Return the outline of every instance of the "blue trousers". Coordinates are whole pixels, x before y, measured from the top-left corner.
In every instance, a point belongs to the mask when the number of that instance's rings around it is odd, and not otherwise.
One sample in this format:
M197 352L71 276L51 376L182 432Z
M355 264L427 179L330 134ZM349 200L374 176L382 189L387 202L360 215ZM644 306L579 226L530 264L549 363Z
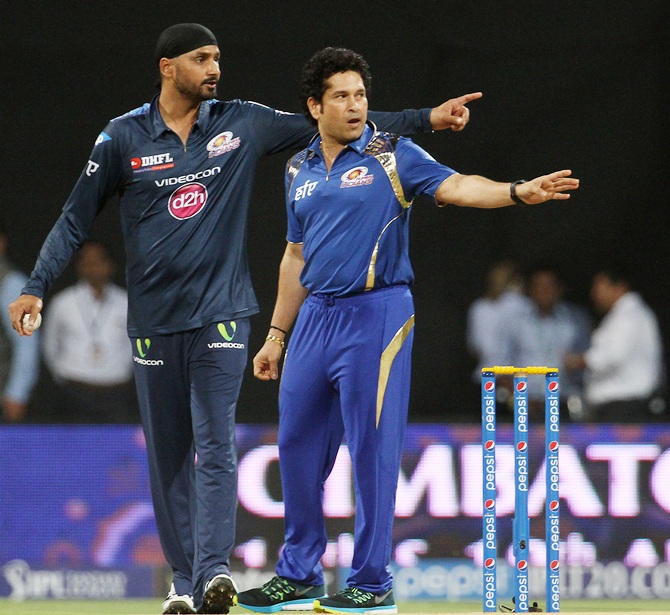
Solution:
M323 584L323 571L320 563L327 541L322 503L325 482L331 471L345 434L353 468L356 504L355 541L352 568L347 585L382 594L392 586L392 579L387 567L391 556L395 498L408 409L414 314L413 299L407 286L397 286L344 298L309 296L301 307L286 355L280 387L278 445L285 510L285 544L277 568L277 574L308 585Z
M197 607L201 602L204 583L217 574L229 572L229 558L234 545L237 498L237 458L235 436L235 410L246 362L249 328L248 318L211 324L195 330L132 340L136 383L142 422L146 441L151 489L158 531L164 554L172 569L176 593L193 595Z

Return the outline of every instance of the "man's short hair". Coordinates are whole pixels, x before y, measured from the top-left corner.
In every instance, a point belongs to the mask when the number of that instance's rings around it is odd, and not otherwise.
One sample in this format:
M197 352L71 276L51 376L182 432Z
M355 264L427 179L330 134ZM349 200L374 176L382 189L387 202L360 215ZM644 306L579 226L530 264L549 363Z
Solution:
M632 286L631 276L629 268L625 263L619 260L611 260L604 264L598 269L597 274L604 276L613 284L619 284L628 286Z
M326 89L326 81L334 74L350 71L357 72L361 77L368 96L371 90L371 74L368 64L361 55L349 49L332 47L327 47L316 53L307 61L302 70L300 98L303 113L312 124L317 124L316 120L312 117L307 105L307 101L310 97L320 102Z

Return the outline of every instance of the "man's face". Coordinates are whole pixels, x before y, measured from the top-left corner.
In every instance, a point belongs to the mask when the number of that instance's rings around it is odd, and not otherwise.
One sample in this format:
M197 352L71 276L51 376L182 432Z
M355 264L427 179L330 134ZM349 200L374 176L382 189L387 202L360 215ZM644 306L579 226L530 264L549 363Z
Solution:
M185 97L198 101L213 99L217 96L217 86L220 76L219 62L220 54L219 48L215 45L208 45L181 55L171 60L171 72L175 89Z
M103 286L109 282L112 278L114 269L113 264L103 247L97 244L87 244L82 247L77 259L77 273L79 277L94 286Z
M326 82L326 89L320 102L310 98L307 103L313 117L317 120L320 134L324 140L333 140L341 144L347 144L359 138L363 132L367 118L368 104L365 87L359 73L352 71L333 74Z
M591 298L596 309L602 313L606 313L611 309L621 293L621 287L610 280L609 277L603 274L597 274L593 279L591 290Z
M529 280L528 287L528 295L536 304L542 313L550 313L561 299L562 295L562 287L560 282L552 271L538 271L533 274Z

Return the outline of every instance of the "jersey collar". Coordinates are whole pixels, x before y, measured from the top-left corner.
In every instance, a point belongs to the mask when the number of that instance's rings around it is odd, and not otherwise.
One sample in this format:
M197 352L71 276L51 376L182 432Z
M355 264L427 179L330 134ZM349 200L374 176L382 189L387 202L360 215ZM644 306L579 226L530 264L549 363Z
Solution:
M151 136L154 141L158 139L163 134L171 131L167 126L159 110L158 100L161 93L155 95L150 104L150 111L149 115L151 124ZM211 105L216 100L206 100L201 103L199 109L197 118L194 125L204 132L209 121Z
M363 155L364 151L377 129L376 125L372 122L368 120L361 136L356 140L347 144L346 148L352 149L361 155ZM318 132L313 138L307 149L308 152L307 159L317 156L323 159L323 157L320 145L322 140L320 135Z

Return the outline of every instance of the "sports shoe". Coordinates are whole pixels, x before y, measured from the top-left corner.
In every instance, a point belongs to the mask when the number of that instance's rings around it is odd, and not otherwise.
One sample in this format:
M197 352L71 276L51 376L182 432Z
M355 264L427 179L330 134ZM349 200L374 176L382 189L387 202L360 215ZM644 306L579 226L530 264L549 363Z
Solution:
M237 592L237 588L233 580L229 575L223 574L218 574L205 584L205 591L203 597L203 603L198 612L205 614L227 614L230 608L234 603L234 598Z
M235 604L248 610L260 613L275 613L281 611L313 611L314 598L322 598L326 597L324 585L315 586L303 585L279 576L275 577L261 587L239 593L235 598Z
M500 612L515 613L515 597L512 597L512 601L513 605L512 607L505 605L500 604ZM528 612L543 612L541 608L538 606L538 602L534 601L531 605L528 606Z
M171 584L170 590L165 600L162 604L162 613L165 615L182 615L196 613L194 606L193 599L190 595L178 595L173 584Z
M388 590L386 593L379 595L353 587L349 587L344 590L324 599L315 600L313 607L317 613L359 613L372 614L376 613L391 614L397 613L397 607L395 603L392 590Z

